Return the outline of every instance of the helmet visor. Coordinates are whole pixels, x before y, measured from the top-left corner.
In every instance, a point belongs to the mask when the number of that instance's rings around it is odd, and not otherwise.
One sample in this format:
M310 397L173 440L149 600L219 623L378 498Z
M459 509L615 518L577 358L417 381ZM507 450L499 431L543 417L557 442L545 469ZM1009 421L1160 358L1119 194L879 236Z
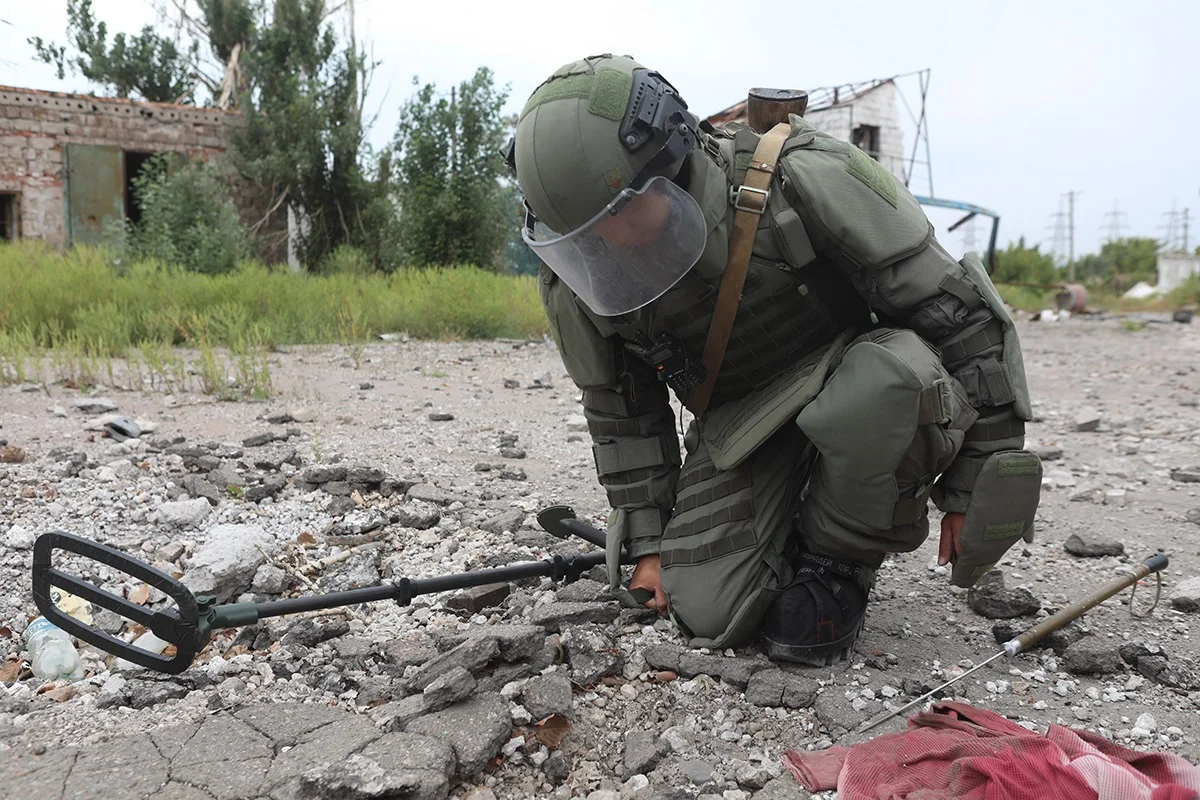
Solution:
M625 189L598 214L581 227L564 235L557 235L539 222L524 230L524 240L555 274L599 316L613 316L633 311L657 299L673 286L700 258L706 242L706 223L698 203L685 191L661 175L652 179L640 190Z

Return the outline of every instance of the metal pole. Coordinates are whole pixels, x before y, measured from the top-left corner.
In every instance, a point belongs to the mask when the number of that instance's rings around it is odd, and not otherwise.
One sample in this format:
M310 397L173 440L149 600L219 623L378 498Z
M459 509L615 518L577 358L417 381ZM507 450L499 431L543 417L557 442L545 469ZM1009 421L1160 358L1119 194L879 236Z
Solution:
M1074 263L1074 209L1076 196L1083 192L1076 190L1067 191L1068 205L1068 278L1069 282L1074 283L1076 279L1076 273Z

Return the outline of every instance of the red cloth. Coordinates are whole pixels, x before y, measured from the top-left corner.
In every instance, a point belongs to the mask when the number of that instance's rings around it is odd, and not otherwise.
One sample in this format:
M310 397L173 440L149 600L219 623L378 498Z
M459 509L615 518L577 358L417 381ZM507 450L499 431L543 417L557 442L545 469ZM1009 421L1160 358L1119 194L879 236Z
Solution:
M796 778L810 792L837 788L839 800L1102 800L1195 800L1200 797L1200 769L1175 754L1143 753L1116 744L1092 733L1053 724L1044 736L1028 730L995 713L968 705L946 702L910 717L908 730L884 735L851 747L834 747L821 751L788 751L783 760Z

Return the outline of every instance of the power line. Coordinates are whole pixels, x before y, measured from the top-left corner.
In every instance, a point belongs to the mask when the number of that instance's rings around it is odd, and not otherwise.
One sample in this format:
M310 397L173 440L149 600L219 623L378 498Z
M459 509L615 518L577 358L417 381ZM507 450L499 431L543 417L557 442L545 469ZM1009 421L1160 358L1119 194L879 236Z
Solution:
M1064 260L1063 256L1066 249L1067 234L1066 229L1066 223L1067 215L1063 208L1063 198L1060 197L1059 210L1050 216L1054 220L1053 227L1053 234L1051 252L1056 265L1060 265Z
M1103 215L1106 221L1102 228L1106 233L1106 242L1115 242L1122 238L1121 232L1128 227L1121 221L1124 216L1126 216L1124 212L1119 211L1117 201L1114 201L1113 210Z
M1166 251L1170 252L1176 250L1178 234L1177 233L1180 221L1180 213L1176 208L1177 201L1173 200L1171 209L1163 214L1166 220L1163 225L1159 225L1159 229L1164 231L1164 235L1161 241L1161 248Z

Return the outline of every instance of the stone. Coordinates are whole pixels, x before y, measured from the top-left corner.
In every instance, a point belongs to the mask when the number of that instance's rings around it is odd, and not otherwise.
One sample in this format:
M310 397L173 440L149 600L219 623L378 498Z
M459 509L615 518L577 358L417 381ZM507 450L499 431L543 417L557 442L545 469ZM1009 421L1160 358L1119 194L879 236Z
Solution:
M345 514L343 519L331 527L327 534L331 536L359 536L381 528L388 524L390 519L387 514L377 509L360 509L356 506Z
M408 724L426 713L426 700L423 694L414 694L395 701L389 702L371 709L369 714L379 728L385 732L400 731L405 730Z
M1040 603L1029 590L1022 588L1009 589L1005 587L1003 573L998 570L992 570L983 575L968 591L968 605L976 614L991 619L1007 619L1032 614L1041 607Z
M243 439L242 444L244 448L252 448L264 446L280 439L280 435L274 432L267 432L265 433L253 435Z
M565 652L573 682L583 686L596 685L602 678L618 673L623 665L623 659L620 650L603 626L592 624L570 626L562 631L560 640Z
M488 637L476 637L468 640L446 652L439 655L424 664L407 682L415 690L423 690L444 672L454 667L460 667L471 672L480 670L499 655L499 646L496 639Z
M433 422L440 422L453 421L455 418L453 413L438 411L428 413L428 419Z
M561 587L555 593L556 602L599 602L608 601L613 599L607 584L587 579L582 579Z
M1109 489L1104 491L1103 504L1118 507L1122 507L1126 505L1128 501L1128 494L1126 490L1122 489Z
M382 550L378 548L372 548L353 553L348 560L336 565L316 582L323 592L337 592L378 586L381 576Z
M565 754L560 750L553 751L542 766L542 771L545 776L547 781L554 785L562 784L570 775L571 765Z
M481 529L498 535L515 532L521 528L527 513L519 509L510 509L495 516L480 524Z
M691 759L680 762L678 766L683 775L690 783L698 785L704 784L711 780L715 769L710 763L700 760Z
M481 637L494 639L498 645L500 659L505 662L529 661L537 658L541 653L545 645L546 631L543 627L532 625L490 625L471 632L470 638Z
M545 628L548 632L557 633L565 626L573 626L590 623L603 624L611 623L618 617L620 610L616 604L608 603L566 603L552 602L537 607L530 613L530 623Z
M506 467L499 470L498 475L501 479L516 481L525 481L528 477L526 471L519 467Z
M521 691L521 703L536 721L554 714L568 715L572 706L573 694L571 681L563 673L556 671L530 678Z
M434 645L431 638L423 634L417 634L401 639L392 640L383 645L382 649L384 658L390 663L401 670L408 666L418 666L427 662L438 655L438 650Z
M1066 669L1072 673L1084 675L1098 675L1111 674L1122 671L1124 667L1117 644L1094 636L1087 636L1067 648L1063 654L1063 663Z
M118 406L112 399L105 397L97 397L93 398L85 398L74 401L73 406L76 410L86 414L106 414L114 412L118 410Z
M1098 430L1102 418L1100 412L1094 408L1084 407L1079 410L1075 417L1074 428L1075 432L1094 432Z
M446 600L446 607L465 611L472 614L481 613L484 609L498 607L511 593L511 584L505 583L500 583L473 587L460 591Z
M32 549L37 537L31 532L18 525L12 525L8 530L5 537L5 542L9 547L19 550L27 550Z
M162 503L158 508L159 520L163 525L178 528L190 528L199 526L210 513L212 508L208 499L202 497L192 499L175 501Z
M1121 542L1101 536L1086 535L1082 536L1075 532L1065 541L1064 548L1068 553L1079 557L1094 558L1108 556L1121 556L1124 552L1124 546Z
M301 423L307 423L315 421L317 415L316 410L308 407L299 407L283 413L282 416L287 417L283 422L291 421Z
M256 571L250 586L252 592L263 594L280 594L285 588L286 573L280 568L270 564L262 564Z
M510 446L500 448L500 455L504 458L518 460L526 458L527 453L523 448Z
M407 497L412 500L418 500L440 506L445 506L450 504L452 500L448 493L434 485L425 483L418 483L410 487L407 492Z
M420 501L413 501L406 504L393 512L392 518L397 525L418 530L427 530L437 525L441 518L441 513L436 506Z
M128 706L135 709L142 709L157 705L172 699L179 699L185 697L190 690L186 686L167 680L148 680L133 679L127 680L121 692L125 698Z
M1200 507L1186 511L1185 519L1193 524L1200 525Z
M260 484L248 487L243 494L243 499L247 502L257 504L268 498L274 498L287 487L287 482L285 478L276 476L267 478Z
M680 659L686 648L670 644L654 644L644 647L643 654L649 667L658 670L666 670L678 672Z
M1062 448L1056 447L1029 447L1028 450L1036 455L1043 461L1053 461L1062 459L1064 452Z
M1200 576L1186 579L1178 583L1172 590L1169 598L1173 608L1179 611L1190 613L1200 612Z
M654 730L635 730L627 733L625 740L624 753L625 774L630 775L644 774L653 770L669 749L665 741Z
M386 473L379 468L362 465L348 468L345 480L353 484L378 484L383 482L387 477Z
M205 498L211 505L215 506L219 504L222 498L222 492L216 485L201 475L189 473L182 478L180 484L189 495L194 498Z
M330 482L342 481L346 480L347 470L346 466L334 465L314 465L304 470L302 474L302 480L307 483L314 484L322 484Z
M227 463L223 463L216 469L211 471L208 476L208 480L219 488L226 488L231 486L242 487L246 484L245 478L231 465Z
M349 623L345 620L338 620L320 621L313 619L301 619L291 626L281 637L281 642L286 645L293 642L308 647L314 647L323 642L346 635L349 631Z
M818 695L819 686L814 679L790 673L778 668L771 668L757 671L749 677L744 696L747 703L762 707L808 708L813 706Z
M566 420L566 427L569 432L585 432L589 431L587 418L582 415L577 414L569 416Z
M1173 469L1170 473L1170 478L1175 481L1187 483L1200 483L1200 467L1185 469Z
M753 795L753 800L810 800L814 796L803 789L794 777L789 772L769 780L763 787Z
M692 677L698 674L706 674L724 680L741 689L745 689L752 676L757 672L770 667L770 663L762 660L746 658L729 658L686 650L679 655L677 672L684 677Z
M458 776L468 779L481 771L509 738L512 731L512 721L507 702L496 693L471 698L441 711L418 718L407 726L406 732L425 735L447 742L453 749L458 763L457 770Z
M462 667L455 666L449 669L429 683L422 692L427 710L431 712L438 711L460 701L470 695L476 687L476 682L472 674Z
M193 593L215 595L220 602L237 595L250 586L259 566L265 562L264 551L269 552L275 548L274 539L259 526L247 524L226 524L214 526L209 532L207 539L187 561L182 581ZM204 503L208 509L207 501L198 500L189 502Z

